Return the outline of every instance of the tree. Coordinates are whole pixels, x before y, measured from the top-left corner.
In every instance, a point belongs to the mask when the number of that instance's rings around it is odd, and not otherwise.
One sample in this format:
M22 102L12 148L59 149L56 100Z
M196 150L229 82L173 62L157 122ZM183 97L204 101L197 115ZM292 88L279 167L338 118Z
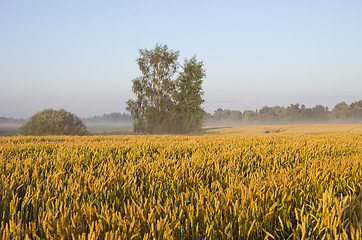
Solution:
M352 118L355 120L357 120L361 121L362 119L362 100L359 100L361 101L351 103L349 108L350 108Z
M134 80L132 89L138 99L127 101L127 109L131 114L134 120L134 132L147 132L151 133L156 132L162 132L166 130L169 121L168 116L173 102L172 98L174 94L176 86L176 83L173 77L177 70L179 52L168 49L167 45L162 45L156 44L155 49L151 50L143 49L145 50L139 49L140 56L137 60L138 65L142 75Z
M195 55L189 60L185 60L183 68L183 72L181 72L177 80L177 91L175 94L175 100L176 104L174 108L174 118L176 126L175 130L181 133L196 132L200 130L202 126L205 112L200 105L205 101L201 98L204 93L202 90L202 86L203 80L206 76L203 62L198 62Z
M311 109L312 111L311 115L312 120L314 120L325 121L327 118L328 112L329 114L328 108L321 105L316 105L315 107Z
M250 110L245 110L243 113L243 122L246 124L250 124L254 122L255 121L255 117L256 115L254 111Z
M195 57L185 61L183 68L184 71L180 73L178 78L174 77L178 69L179 65L178 61L179 51L168 50L167 45L162 45L156 44L155 48L151 50L139 50L140 56L137 60L138 66L143 75L133 80L132 90L136 96L136 100L131 100L127 101L127 109L131 114L134 120L134 131L138 133L156 133L191 132L201 128L204 112L201 108L202 100L201 95L203 94L201 86L205 73L202 62L198 62Z
M345 120L349 117L350 113L349 105L345 102L341 102L337 104L336 104L331 113L333 118L338 121Z
M300 104L298 103L296 104L292 104L285 109L284 114L284 118L286 121L287 122L294 122L298 120L299 120L299 114L300 114L302 110L301 111Z
M75 115L68 112L63 109L57 110L49 109L45 109L44 111L38 112L31 117L29 121L28 121L22 126L20 130L20 134L25 135L37 135L41 136L46 135L87 135L88 133L86 127L80 119Z
M267 106L262 107L259 111L258 118L259 121L264 122L268 121L272 115L272 108Z

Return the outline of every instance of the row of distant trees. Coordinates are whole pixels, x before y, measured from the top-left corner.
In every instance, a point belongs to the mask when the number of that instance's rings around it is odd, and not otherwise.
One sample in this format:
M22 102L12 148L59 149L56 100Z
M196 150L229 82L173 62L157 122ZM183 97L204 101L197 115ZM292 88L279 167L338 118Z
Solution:
M362 100L359 101L351 103L350 105L344 102L339 103L331 110L321 105L316 105L315 107L309 108L302 104L292 104L288 107L278 106L271 107L265 106L259 110L252 111L252 110L241 111L237 110L224 110L220 108L216 110L213 114L207 113L206 116L206 124L228 124L232 125L241 124L245 125L252 124L263 124L267 123L276 124L301 123L326 123L330 122L339 123L362 123Z
M329 110L329 108L321 105L316 105L315 107L309 108L302 104L292 104L288 107L278 106L271 107L265 106L258 110L253 111L248 109L244 111L223 109L219 108L213 113L205 113L204 118L204 122L206 125L215 124L242 124L246 125L251 124L274 123L308 123L312 122L314 123L339 122L362 123L362 100L349 104L343 102L336 104L333 109ZM114 112L109 114L104 114L101 116L94 116L80 119L86 124L111 123L125 123L132 124L133 119L131 114ZM24 123L27 121L23 119L17 119L4 117L0 117L0 123Z
M131 115L126 113L123 113L113 112L108 114L104 114L100 116L95 116L80 118L80 120L87 124L96 123L94 124L103 123L123 123L121 122L128 123L132 123L133 119ZM8 123L21 124L26 122L30 119L22 119L24 118L18 119L10 117L0 117L0 123Z
M205 113L204 118L204 124L209 125L217 124L232 125L244 125L270 123L274 124L303 123L344 123L362 123L362 100L349 104L345 102L338 103L331 110L327 107L321 105L317 105L314 107L308 108L303 104L292 104L288 107L280 106L269 107L265 106L260 109L254 110L247 110L243 111L237 110L231 110L219 108L213 113ZM131 114L114 112L109 114L104 114L101 116L97 116L82 118L82 121L86 123L125 123L132 124L133 120Z
M316 105L315 107L309 108L302 104L292 104L288 107L278 106L271 107L265 106L259 110L258 109L254 111L250 110L241 111L237 110L231 110L219 108L213 113L205 113L206 124L215 123L239 123L248 124L269 122L282 123L305 122L340 122L362 122L362 100L349 104L343 102L339 103L331 110L327 107L320 105ZM124 113L112 112L112 113L82 118L80 119L85 123L123 123L132 123L133 121L131 114ZM23 123L27 120L21 119L9 118L5 117L0 117L0 123Z
M362 100L349 104L343 102L339 103L331 110L321 105L317 105L312 108L308 108L304 105L296 104L292 104L287 107L276 106L272 107L265 106L259 110L252 111L250 110L243 111L235 110L224 110L220 108L216 110L213 114L205 113L203 119L205 125L241 125L264 124L287 124L310 123L362 123ZM118 113L103 114L102 116L97 116L80 119L74 115L62 109L58 110L46 109L33 115L29 120L0 117L0 123L16 123L14 124L24 123L20 130L19 134L26 135L87 135L88 133L83 122L87 124L124 124L129 125L134 124L132 114ZM15 130L7 125L7 129L0 128L0 135Z
M108 123L129 123L133 121L133 119L131 115L130 114L113 112L109 114L104 114L101 116L95 116L83 118L81 120L85 123Z
M5 117L0 117L0 123L23 123L27 120L25 120L21 118L22 119L17 119L10 117L11 118Z

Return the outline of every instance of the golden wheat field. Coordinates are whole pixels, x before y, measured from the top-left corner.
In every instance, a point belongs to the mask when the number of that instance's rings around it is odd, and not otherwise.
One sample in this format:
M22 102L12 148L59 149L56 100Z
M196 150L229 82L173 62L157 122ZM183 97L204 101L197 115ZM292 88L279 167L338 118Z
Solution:
M280 134L273 132L266 134L254 133L226 135L188 136L98 136L76 137L55 136L43 137L0 137L0 239L239 239L362 239L362 205L362 136L361 132L340 131L332 134Z
M346 133L358 133L362 134L362 124L304 124L300 125L257 125L247 126L225 127L217 127L219 126L211 127L207 127L207 132L211 134L267 134L271 133L286 134L308 134L316 135L323 134Z

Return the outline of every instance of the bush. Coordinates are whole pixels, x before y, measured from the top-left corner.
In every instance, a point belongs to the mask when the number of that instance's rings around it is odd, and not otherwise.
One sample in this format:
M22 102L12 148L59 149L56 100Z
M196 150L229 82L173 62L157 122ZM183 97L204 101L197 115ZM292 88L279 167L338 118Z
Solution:
M63 109L57 110L49 109L45 109L45 110L38 112L31 117L29 121L28 121L21 127L20 132L21 135L75 135L87 135L88 133L86 127L80 119L75 115L68 112Z

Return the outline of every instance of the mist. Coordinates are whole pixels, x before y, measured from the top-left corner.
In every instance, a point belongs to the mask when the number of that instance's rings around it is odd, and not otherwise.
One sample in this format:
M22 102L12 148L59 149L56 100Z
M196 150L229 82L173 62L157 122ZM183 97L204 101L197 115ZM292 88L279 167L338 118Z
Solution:
M204 128L217 127L229 127L255 125L288 125L311 124L362 124L362 99L348 104L344 101L337 104L331 108L319 104L312 107L307 107L303 104L295 103L288 106L264 106L260 109L243 111L218 108L214 113L205 112L204 123ZM111 112L113 113L80 118L92 134L128 134L133 133L133 117L128 113L123 113ZM19 119L8 117L0 117L0 135L6 135L10 133L16 133L20 128L28 119Z

